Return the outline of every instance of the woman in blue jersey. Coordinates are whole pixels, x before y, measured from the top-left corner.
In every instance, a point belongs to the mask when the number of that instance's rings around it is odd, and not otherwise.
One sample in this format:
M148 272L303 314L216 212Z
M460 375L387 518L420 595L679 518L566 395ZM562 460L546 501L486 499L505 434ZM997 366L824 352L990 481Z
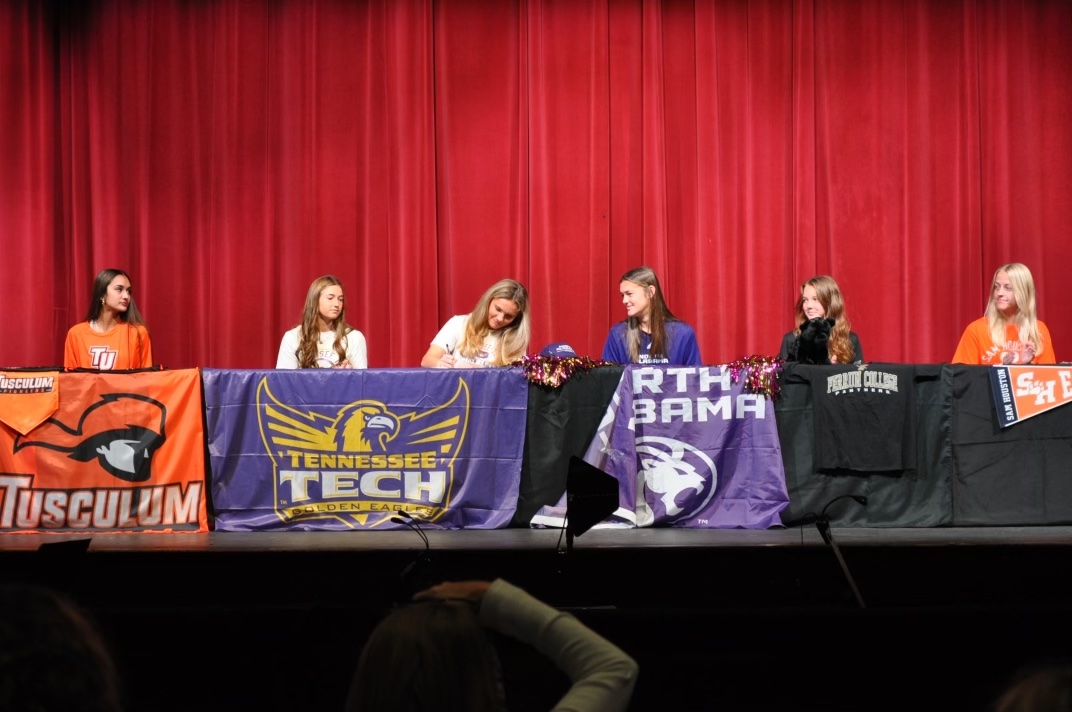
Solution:
M620 291L627 315L625 320L614 325L607 337L602 354L603 360L619 363L661 364L694 366L701 364L701 357L695 334L691 326L675 317L666 305L657 276L650 267L640 266L625 273L621 278Z

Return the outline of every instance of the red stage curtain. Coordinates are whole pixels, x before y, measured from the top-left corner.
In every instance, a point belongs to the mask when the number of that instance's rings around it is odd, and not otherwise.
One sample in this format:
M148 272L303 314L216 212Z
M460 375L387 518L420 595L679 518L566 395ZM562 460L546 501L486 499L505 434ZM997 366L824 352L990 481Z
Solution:
M371 367L415 366L444 319L469 310L489 283L509 275L529 285L533 301L534 351L555 340L597 357L609 325L624 315L616 292L621 272L644 262L658 270L674 313L695 325L707 363L776 352L801 281L820 272L836 276L870 361L940 362L951 357L963 326L983 312L992 270L1005 261L1027 262L1039 284L1039 313L1053 331L1058 358L1072 358L1068 185L1072 184L1072 4L1062 1L795 0L692 2L645 0L434 0L209 2L101 0L82 2L0 2L0 230L4 259L0 292L9 320L0 366L56 364L66 329L85 315L91 278L105 266L129 271L163 365L248 368L273 366L282 332L298 322L308 283L325 272L338 275L347 289L349 321L367 335Z

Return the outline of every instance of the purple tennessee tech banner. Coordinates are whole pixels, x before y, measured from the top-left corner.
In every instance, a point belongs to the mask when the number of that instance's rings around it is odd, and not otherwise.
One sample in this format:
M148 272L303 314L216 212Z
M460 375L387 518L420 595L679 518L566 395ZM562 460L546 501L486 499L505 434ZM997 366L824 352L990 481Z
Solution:
M394 369L372 370L327 369L246 371L204 369L207 434L216 529L223 531L274 530L349 530L401 528L389 520L401 510L433 526L451 529L507 527L516 507L526 424L528 383L520 369Z
M667 526L701 528L741 528L760 529L781 524L780 513L789 503L773 405L765 396L744 391L745 376L734 383L727 368L709 367L634 366L627 367L605 417L584 458L619 479L620 507L606 524L610 526Z

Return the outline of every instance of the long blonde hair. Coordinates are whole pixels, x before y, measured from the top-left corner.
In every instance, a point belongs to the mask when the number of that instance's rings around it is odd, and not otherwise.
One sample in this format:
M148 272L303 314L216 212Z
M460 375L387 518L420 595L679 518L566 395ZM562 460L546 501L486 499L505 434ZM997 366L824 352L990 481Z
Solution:
M482 296L468 318L464 337L458 349L462 356L472 358L483 348L486 337L491 333L488 323L488 315L491 304L495 299L509 299L518 307L518 313L513 322L497 331L500 335L498 351L488 362L493 365L503 366L522 358L526 353L530 339L529 299L526 288L517 281L510 279L503 279L492 285Z
M1032 275L1028 267L1021 263L1011 263L1000 266L995 272L991 283L990 294L984 316L988 319L991 337L994 344L1004 344L1006 340L1006 325L1011 324L1017 327L1020 343L1031 343L1035 345L1036 357L1043 352L1044 347L1037 319L1036 292ZM998 309L994 302L995 287L998 276L1002 272L1007 273L1012 286L1018 312L1010 318L1006 318Z
M803 291L809 285L814 289L827 318L835 319L835 323L828 338L828 351L835 363L851 363L856 357L850 338L851 322L847 315L842 295L836 281L828 275L817 275L805 281L800 288L800 293L795 304L796 327L793 334L799 335L803 326L809 321L804 313L803 304Z
M341 281L331 275L324 275L313 281L308 291L300 327L298 348L296 352L299 368L313 368L317 366L320 332L318 326L320 296L324 289L333 286L342 287ZM343 299L339 314L332 325L334 333L334 342L333 347L341 364L346 359L345 337L353 329L345 321L345 299Z

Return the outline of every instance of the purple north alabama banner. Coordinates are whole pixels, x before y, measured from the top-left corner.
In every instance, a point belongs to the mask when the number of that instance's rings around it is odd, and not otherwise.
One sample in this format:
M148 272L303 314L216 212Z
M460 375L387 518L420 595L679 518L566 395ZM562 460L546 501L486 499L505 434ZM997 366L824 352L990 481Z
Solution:
M781 524L780 512L789 504L773 404L765 396L744 391L743 378L734 384L728 370L717 367L627 366L601 425L584 458L619 480L619 509L598 527L668 526L698 528L743 528L760 529ZM542 510L533 518L532 524L559 524L564 511L561 504Z
M223 531L278 530L351 530L400 528L389 519L400 511L442 529L507 527L516 507L526 424L528 383L519 369L436 370L432 369L245 371L203 370L215 529Z

